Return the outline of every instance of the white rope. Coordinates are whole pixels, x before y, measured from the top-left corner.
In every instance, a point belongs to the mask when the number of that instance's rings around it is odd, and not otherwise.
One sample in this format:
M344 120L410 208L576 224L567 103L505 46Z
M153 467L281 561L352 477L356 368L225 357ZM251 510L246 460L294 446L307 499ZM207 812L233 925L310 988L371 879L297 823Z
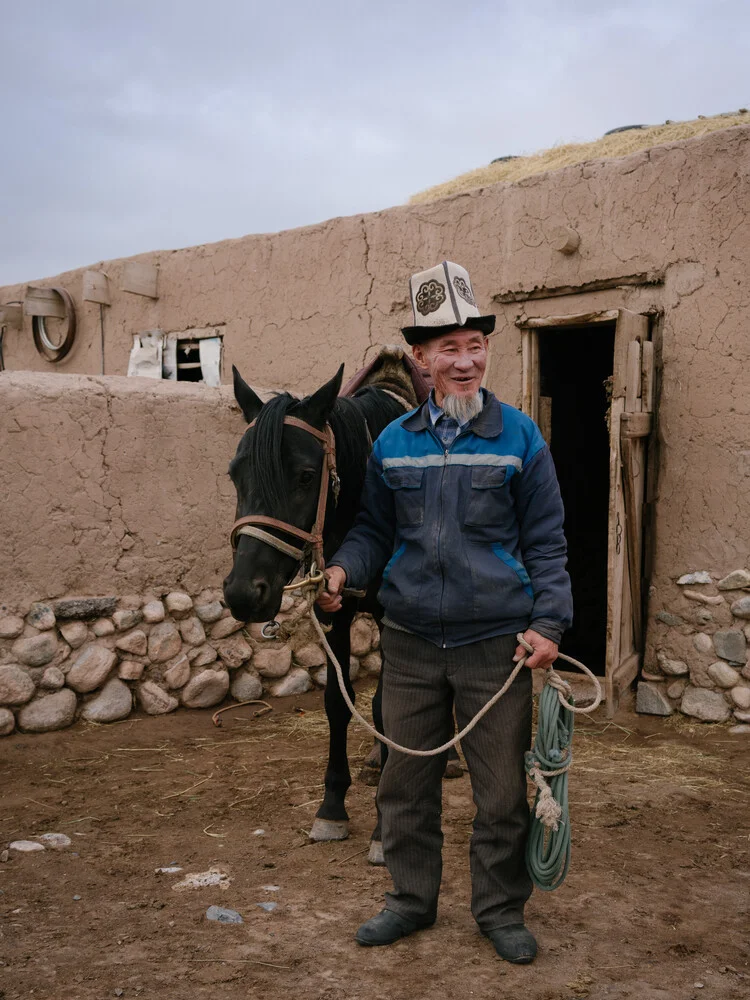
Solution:
M454 746L465 737L504 695L520 672L525 667L527 656L521 658L502 687L457 735L439 747L429 750L418 750L401 746L376 730L357 710L347 691L341 666L330 645L316 614L311 599L310 604L310 615L315 629L334 667L343 699L355 719L374 736L392 749L409 755L426 757L439 755ZM581 708L577 708L566 701L564 694L570 694L570 685L550 667L546 673L546 682L556 689L561 704L570 711L585 714L593 712L602 701L602 692L599 680L584 664L564 654L558 654L559 658L563 659L581 669L594 683L596 690L595 699L591 705ZM550 789L543 777L564 772L567 766L558 771L549 773L539 771L539 776L545 787ZM528 652L533 653L533 649L519 632L517 640ZM537 782L543 795L543 786Z

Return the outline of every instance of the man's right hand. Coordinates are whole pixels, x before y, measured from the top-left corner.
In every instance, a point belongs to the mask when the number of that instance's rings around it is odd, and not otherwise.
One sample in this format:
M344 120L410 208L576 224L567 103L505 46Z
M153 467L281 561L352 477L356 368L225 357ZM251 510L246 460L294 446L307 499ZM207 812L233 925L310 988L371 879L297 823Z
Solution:
M316 602L321 609L325 612L331 613L340 610L342 603L342 594L346 581L346 573L343 568L336 566L325 569L325 589Z

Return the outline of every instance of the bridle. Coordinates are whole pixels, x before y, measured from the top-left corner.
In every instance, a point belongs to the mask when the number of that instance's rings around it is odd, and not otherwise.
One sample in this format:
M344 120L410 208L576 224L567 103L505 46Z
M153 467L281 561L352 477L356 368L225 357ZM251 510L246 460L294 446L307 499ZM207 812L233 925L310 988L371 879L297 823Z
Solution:
M311 557L307 583L318 583L322 582L325 565L323 550L323 531L326 513L329 481L336 504L340 490L340 480L337 472L335 438L331 426L327 422L323 431L296 417L284 416L283 424L305 430L323 444L323 461L316 516L312 530L308 532L289 523L266 515L253 514L237 519L231 530L230 539L233 550L237 548L239 535L246 535L259 540L296 560L302 566ZM277 537L263 528L273 527L304 542L303 546L295 545ZM297 582L285 586L285 590L298 589L301 583ZM250 429L255 425L255 420L249 424Z

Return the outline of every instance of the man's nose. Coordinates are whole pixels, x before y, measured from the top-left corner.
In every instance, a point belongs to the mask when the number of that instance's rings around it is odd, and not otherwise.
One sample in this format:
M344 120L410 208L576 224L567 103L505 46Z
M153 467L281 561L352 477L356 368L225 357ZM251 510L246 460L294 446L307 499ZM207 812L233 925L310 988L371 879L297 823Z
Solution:
M454 367L462 371L470 370L474 364L473 358L468 353L455 358L453 363Z

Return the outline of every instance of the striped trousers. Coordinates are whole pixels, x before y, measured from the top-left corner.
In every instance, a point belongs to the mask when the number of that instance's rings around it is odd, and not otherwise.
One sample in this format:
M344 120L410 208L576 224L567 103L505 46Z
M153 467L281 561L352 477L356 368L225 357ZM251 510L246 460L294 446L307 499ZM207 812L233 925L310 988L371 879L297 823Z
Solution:
M524 906L533 889L523 861L529 821L523 754L531 746L532 672L523 670L506 694L462 741L476 808L470 851L473 915L483 931L523 921ZM507 680L513 667L512 658L517 644L514 635L501 636L451 649L442 649L412 634L385 627L382 637L384 733L396 742L415 749L430 749L448 740L453 733L453 710L461 729ZM415 757L391 750L380 781L377 800L381 811L384 858L393 882L393 891L386 894L386 908L419 923L435 921L442 870L442 777L446 756Z

